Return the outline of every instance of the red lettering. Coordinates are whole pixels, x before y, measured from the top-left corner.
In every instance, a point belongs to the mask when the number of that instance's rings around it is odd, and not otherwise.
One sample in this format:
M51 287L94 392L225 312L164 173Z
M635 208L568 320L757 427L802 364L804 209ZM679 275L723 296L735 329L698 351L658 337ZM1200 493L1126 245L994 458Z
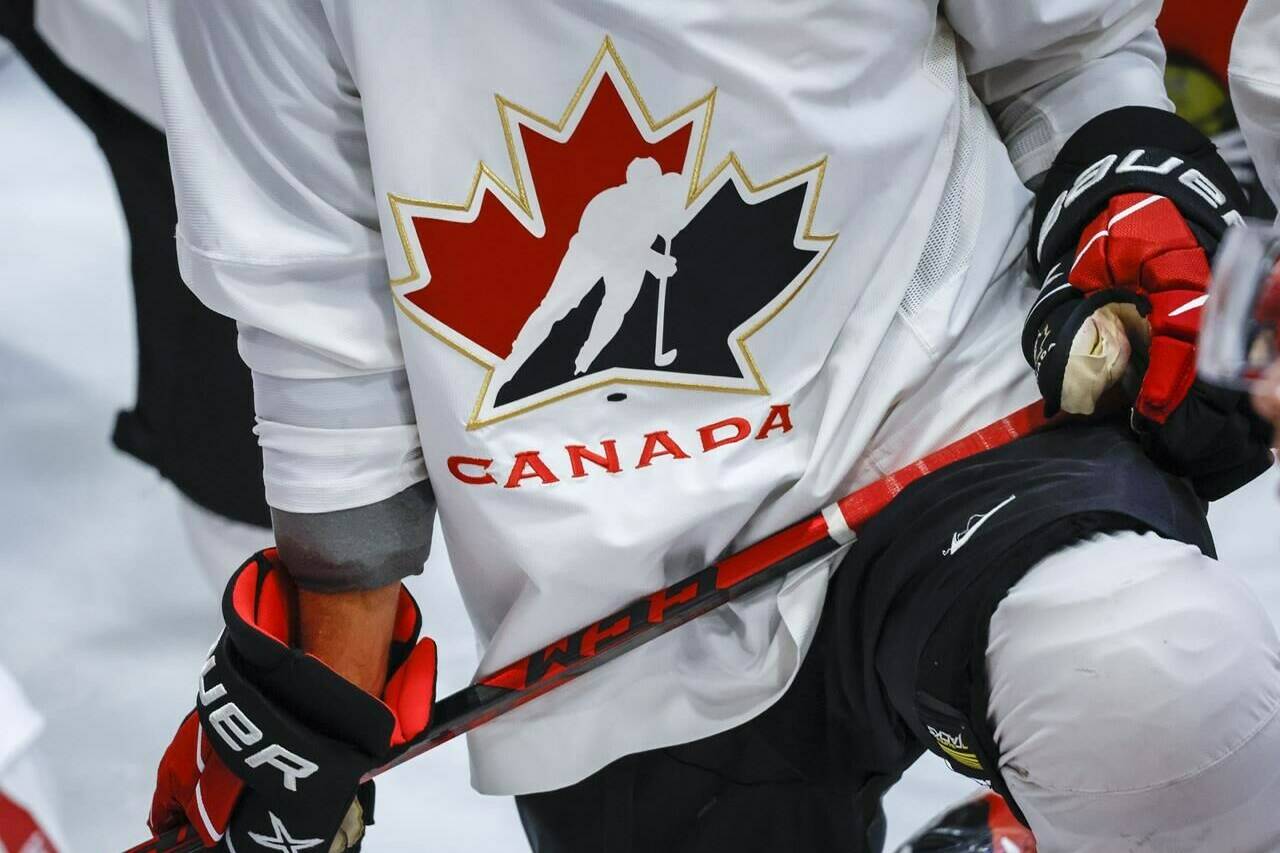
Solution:
M536 478L544 484L551 484L560 481L541 459L539 452L535 450L517 453L512 470L504 486L506 488L519 488L523 479Z
M496 483L495 478L486 471L494 463L492 459L458 456L450 456L447 461L448 470L461 482L474 485L480 485ZM482 475L468 474L463 471L463 466L480 468L483 473Z
M739 417L733 417L702 427L698 431L704 452L707 452L719 447L746 439L751 433L751 425L746 419ZM725 428L733 428L734 434L716 438L716 432Z
M790 431L793 427L789 414L789 404L771 406L768 416L755 437L758 441L764 439L774 430L780 429L785 433Z
M571 637L564 637L545 648L540 657L536 653L526 659L528 665L525 671L525 687L533 685L564 670L580 656L570 650Z
M660 456L671 456L677 459L686 459L690 456L672 439L667 431L661 430L645 435L646 440L636 467L641 468L649 466L654 458ZM657 449L660 444L662 449Z
M569 456L574 478L578 478L587 476L583 463L584 460L600 466L610 473L618 473L620 469L615 440L610 439L600 442L604 452L603 455L594 452L581 445L570 445L565 448Z
M631 621L630 616L625 614L607 627L603 627L603 623L596 623L585 630L580 646L582 657L590 657L596 653L598 645L608 645L608 642L600 643L624 635L630 627Z
M684 603L693 599L698 589L698 583L696 579L668 598L666 589L649 596L648 621L652 623L657 623L662 621L668 608L675 605Z

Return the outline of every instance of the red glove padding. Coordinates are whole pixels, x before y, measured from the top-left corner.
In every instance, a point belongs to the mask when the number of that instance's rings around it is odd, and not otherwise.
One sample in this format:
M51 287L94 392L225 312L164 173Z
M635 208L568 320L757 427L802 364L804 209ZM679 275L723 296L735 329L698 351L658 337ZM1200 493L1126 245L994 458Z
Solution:
M324 851L340 832L348 832L349 850L356 850L364 821L354 830L343 822L359 788L366 809L371 803L371 787L360 787L360 777L383 762L392 748L416 736L428 726L435 693L436 649L430 638L417 642L421 621L416 603L402 587L390 657L391 676L381 700L359 689L314 657L293 648L294 592L273 548L252 557L230 580L223 606L227 627L202 671L196 709L186 717L161 761L148 824L156 834L190 822L207 847L216 845L229 833L239 849L255 849L241 842L287 837L314 841Z
M204 736L198 715L193 709L183 721L160 762L148 823L153 833L158 834L185 823L195 828L207 848L211 847L222 838L243 788L244 783L230 772L213 751L209 740Z
M1148 193L1127 193L1112 198L1104 211L1087 226L1081 236L1068 281L1085 296L1094 311L1111 302L1133 301L1149 323L1148 366L1134 405L1139 414L1161 425L1186 397L1196 377L1196 344L1211 271L1208 255L1183 216L1169 199Z

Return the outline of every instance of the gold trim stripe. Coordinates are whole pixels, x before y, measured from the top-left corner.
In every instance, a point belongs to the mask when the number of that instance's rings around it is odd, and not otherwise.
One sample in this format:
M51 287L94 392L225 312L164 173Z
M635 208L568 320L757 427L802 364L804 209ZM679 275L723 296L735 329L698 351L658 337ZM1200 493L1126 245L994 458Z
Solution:
M947 746L939 742L939 747L950 757L959 763L974 770L983 770L982 766L975 754L962 752Z

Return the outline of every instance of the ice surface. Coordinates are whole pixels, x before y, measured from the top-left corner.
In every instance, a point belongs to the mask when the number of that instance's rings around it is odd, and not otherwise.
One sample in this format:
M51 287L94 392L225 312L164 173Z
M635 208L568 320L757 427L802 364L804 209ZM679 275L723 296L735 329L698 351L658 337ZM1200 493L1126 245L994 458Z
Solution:
M41 749L57 782L62 822L76 852L119 850L142 839L156 760L194 697L195 674L216 632L214 595L190 560L173 493L151 470L110 448L108 437L116 410L132 399L134 345L123 227L105 166L86 131L43 89L21 62L0 63L0 484L0 657L15 673L49 721ZM368 846L377 851L520 851L526 849L509 799L480 797L468 787L465 748L456 741L394 771L380 784L377 827ZM1280 513L1273 476L1215 507L1214 522L1224 557L1247 574L1274 613L1280 613ZM437 638L442 652L440 690L448 693L466 683L475 664L473 642L441 548L414 587L425 607L426 631ZM974 786L927 755L887 798L891 845Z

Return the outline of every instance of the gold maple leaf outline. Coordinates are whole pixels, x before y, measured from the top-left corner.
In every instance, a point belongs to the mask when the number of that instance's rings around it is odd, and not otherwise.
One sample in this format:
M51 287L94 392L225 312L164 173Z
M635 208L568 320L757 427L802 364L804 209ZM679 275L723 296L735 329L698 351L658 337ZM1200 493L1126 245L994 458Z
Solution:
M467 431L491 425L573 396L612 384L675 388L763 396L770 392L746 341L786 308L822 265L839 235L815 233L813 227L828 162L827 155L764 183L755 184L732 149L703 180L701 174L718 91L718 87L661 120L655 119L610 37L606 36L558 121L551 120L498 94L494 94L515 185L514 189L482 159L476 166L465 203L454 203L423 200L388 192L387 196L409 272L389 281L397 308L418 327L485 370L484 378L466 425ZM753 388L729 387L687 382L604 375L601 379L484 419L480 418L496 363L478 355L419 317L419 312L435 322L441 322L406 302L398 288L406 292L423 278L406 226L403 208L417 208L463 214L480 211L474 207L483 180L490 182L496 200L523 213L525 228L535 235L542 222L540 209L536 210L526 184L524 150L513 131L510 113L515 113L536 132L539 125L550 131L552 140L562 134L606 59L610 60L653 135L677 123L700 124L685 208L689 209L726 170L731 168L752 196L815 172L801 240L826 244L798 282L793 280L781 293L785 297L760 315L734 339L756 384ZM479 347L464 335L441 323L460 339Z

